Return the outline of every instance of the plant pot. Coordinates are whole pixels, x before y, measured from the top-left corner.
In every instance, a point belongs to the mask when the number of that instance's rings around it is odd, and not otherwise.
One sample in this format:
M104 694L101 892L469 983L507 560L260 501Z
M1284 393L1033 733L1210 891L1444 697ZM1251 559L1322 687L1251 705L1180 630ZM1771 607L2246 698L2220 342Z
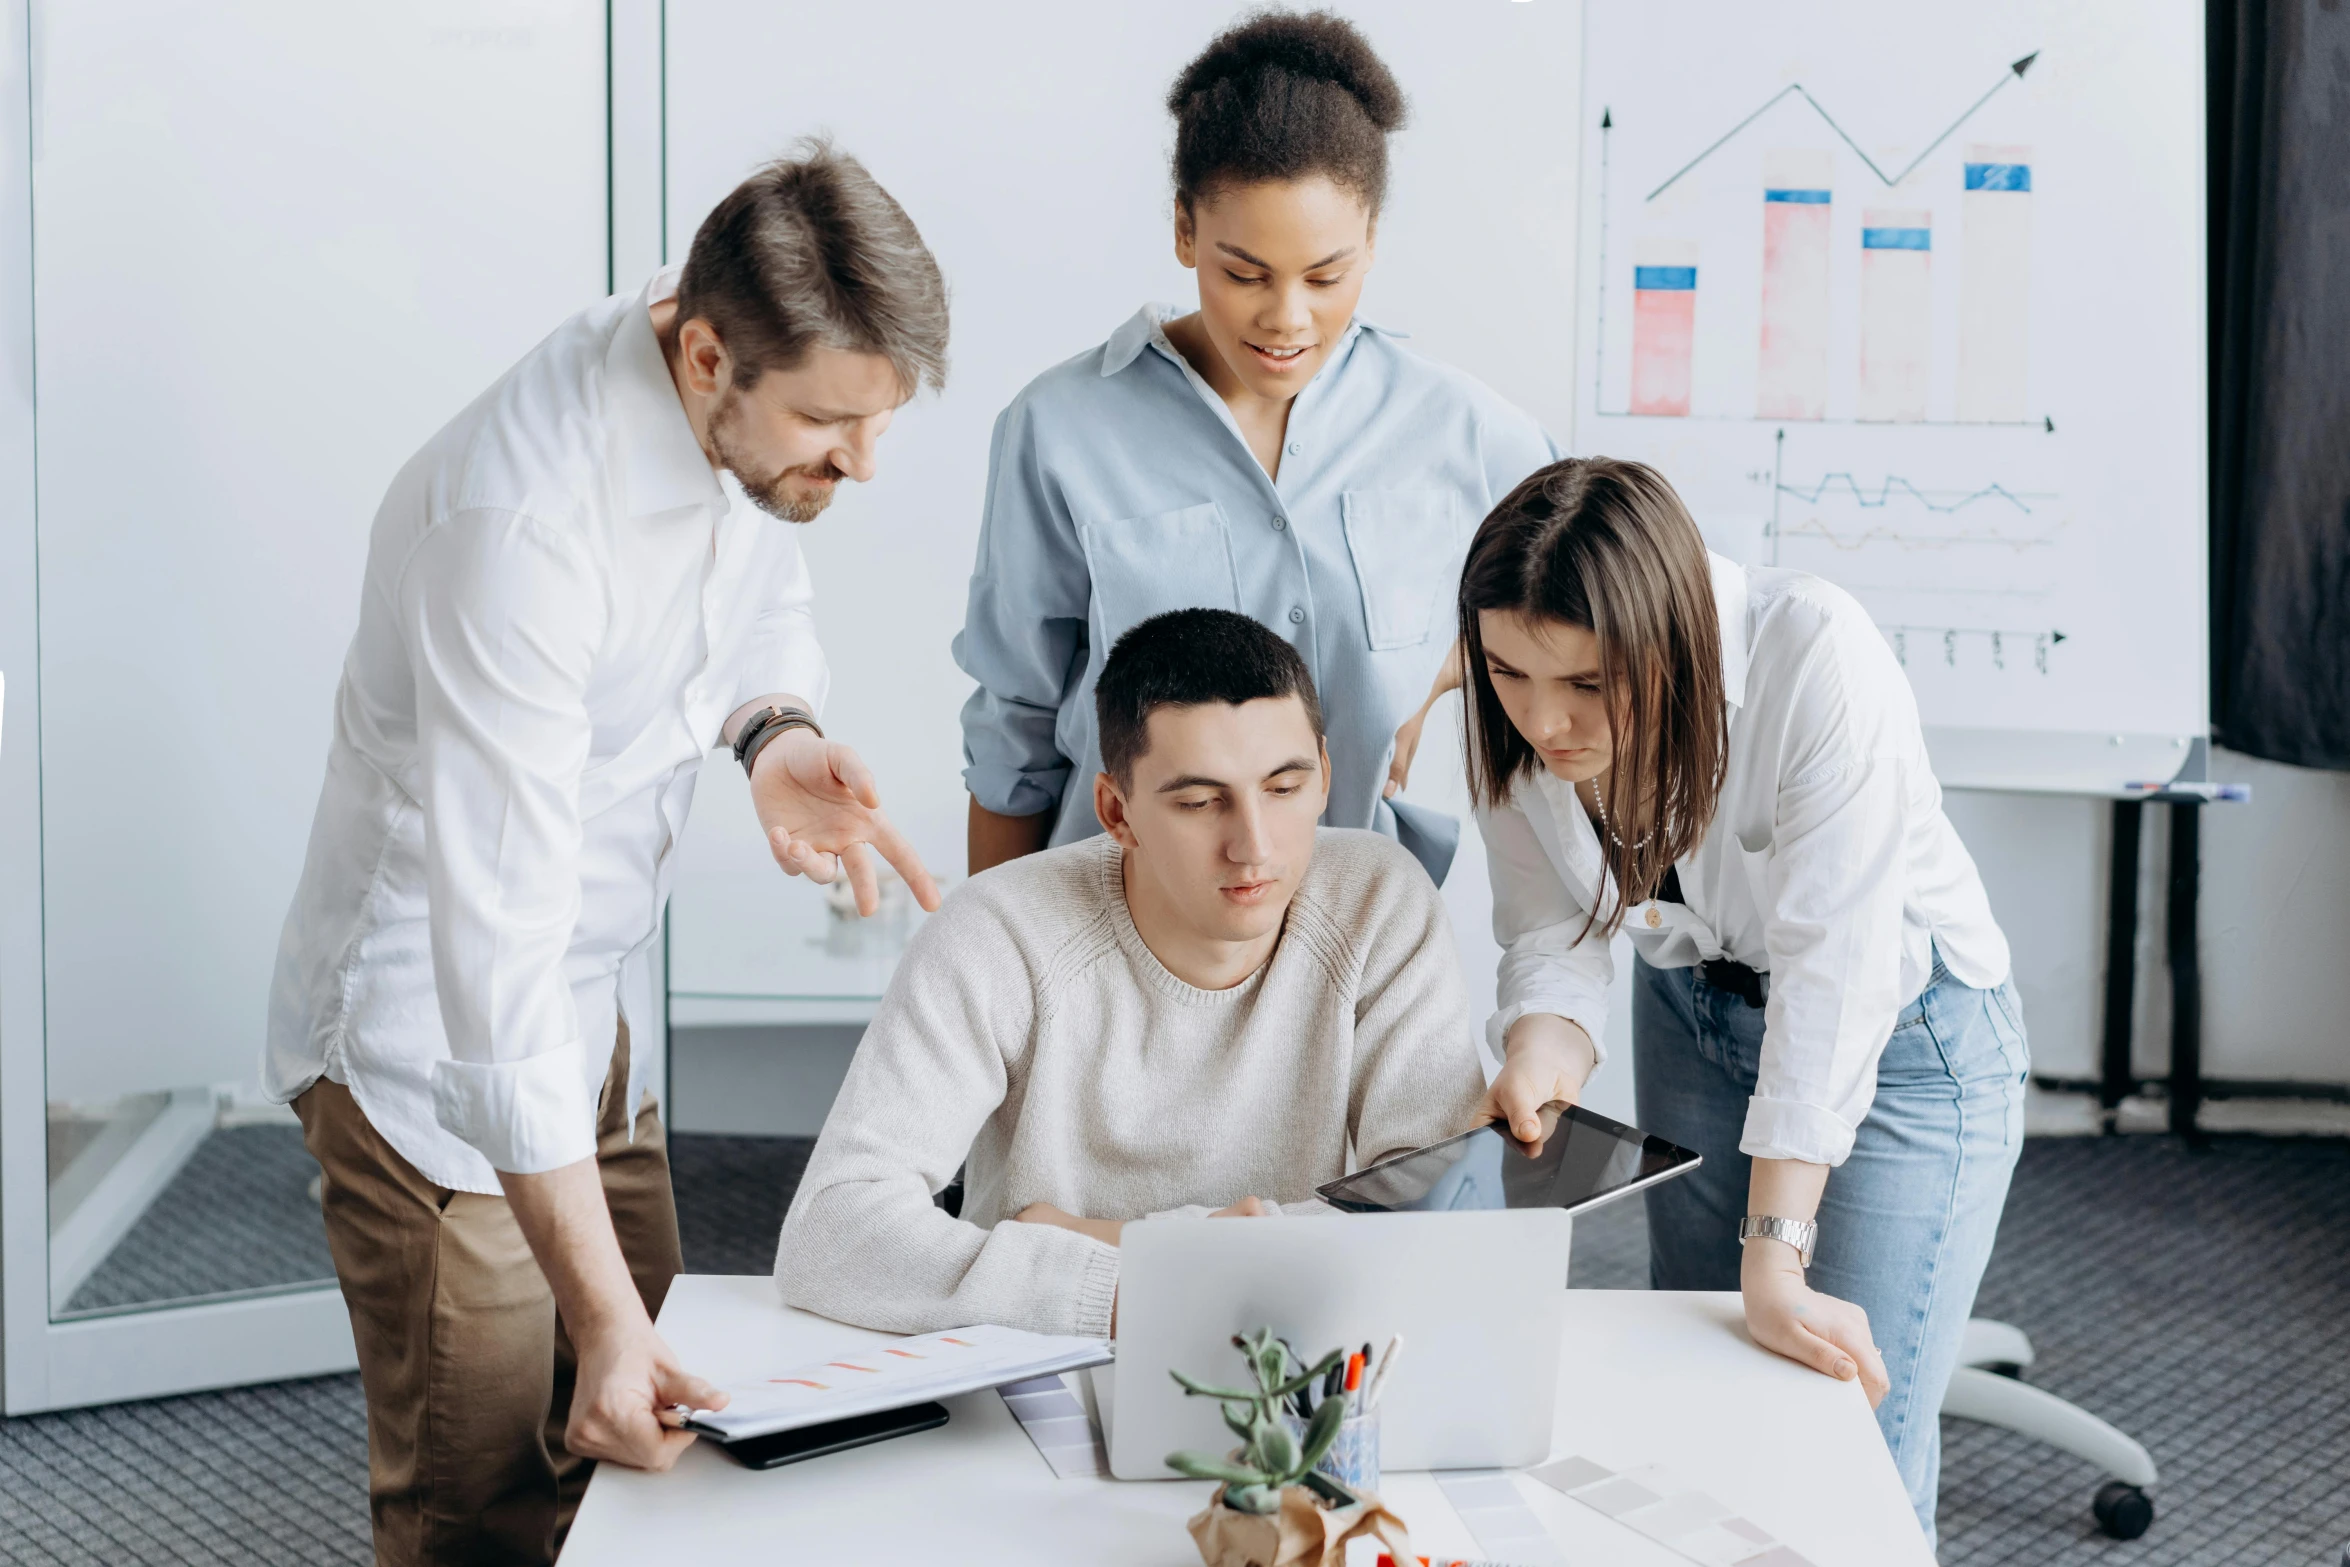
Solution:
M1383 1543L1398 1563L1415 1560L1408 1533L1401 1519L1386 1509L1376 1496L1365 1492L1354 1507L1332 1508L1304 1486L1291 1486L1279 1492L1280 1505L1276 1513L1259 1515L1227 1507L1221 1486L1207 1507L1187 1524L1207 1567L1344 1567L1347 1542L1360 1535L1372 1535Z

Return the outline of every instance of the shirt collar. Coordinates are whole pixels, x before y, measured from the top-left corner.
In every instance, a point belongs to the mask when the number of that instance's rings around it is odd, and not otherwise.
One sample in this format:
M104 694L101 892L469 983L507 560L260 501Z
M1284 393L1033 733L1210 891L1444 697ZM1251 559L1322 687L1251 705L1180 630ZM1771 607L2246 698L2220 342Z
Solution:
M1158 302L1145 304L1113 332L1104 345L1101 377L1113 376L1128 368L1147 347L1157 345L1172 358L1175 351L1166 343L1163 332L1164 323L1186 313L1185 308ZM1342 351L1358 332L1367 331L1390 338L1403 338L1410 334L1379 326L1357 314L1337 348ZM1338 358L1335 349L1331 359Z
M1749 657L1747 572L1744 567L1732 560L1709 551L1713 587L1720 621L1724 695L1730 705L1743 708Z
M675 296L680 267L668 267L655 274L624 312L609 346L605 363L607 404L614 429L613 442L621 460L629 516L647 516L695 504L724 510L728 500L716 473L692 432L649 315L651 305Z

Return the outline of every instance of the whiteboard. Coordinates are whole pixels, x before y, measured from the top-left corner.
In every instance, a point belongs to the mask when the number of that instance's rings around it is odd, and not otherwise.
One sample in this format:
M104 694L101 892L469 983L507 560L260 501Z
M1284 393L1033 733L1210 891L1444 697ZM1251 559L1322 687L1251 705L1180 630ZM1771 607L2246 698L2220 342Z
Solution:
M2173 775L2207 725L2202 7L2180 0L1775 0L1589 0L1584 13L1575 446L1656 464L1679 489L1715 549L1744 561L1815 571L1853 591L1903 660L1945 783L2100 789Z
M936 253L953 294L952 376L945 392L908 405L881 443L879 477L844 494L802 537L816 583L816 624L835 671L826 727L858 747L874 768L886 803L935 871L963 869L965 813L959 711L971 688L948 649L964 618L993 419L1029 379L1103 339L1146 300L1197 301L1195 280L1174 261L1165 92L1180 68L1245 6L1206 0L1119 6L1064 0L976 8L933 0L874 0L854 7L778 6L759 0L673 0L666 9L668 247L679 260L703 214L754 166L805 133L828 128L901 200ZM1394 139L1391 189L1361 310L1368 319L1409 332L1413 349L1476 375L1563 438L1572 418L1577 10L1554 3L1378 1L1337 7L1362 25L1410 96L1413 122ZM811 888L783 880L770 863L732 763L705 769L670 908L672 1020L681 1025L805 1016L731 1006L728 998L807 995L820 982L809 939ZM1491 986L1493 967L1482 853L1470 835L1447 887L1473 985ZM1447 734L1432 728L1434 756L1410 794L1443 810L1461 805Z

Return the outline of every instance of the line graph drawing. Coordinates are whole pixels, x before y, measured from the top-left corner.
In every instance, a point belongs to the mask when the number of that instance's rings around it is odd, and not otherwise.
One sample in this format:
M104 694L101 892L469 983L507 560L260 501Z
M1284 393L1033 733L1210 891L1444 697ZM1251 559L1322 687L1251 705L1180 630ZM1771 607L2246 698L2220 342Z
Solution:
M2026 75L2041 51L2035 50L2012 63L1999 79L1896 173L1888 174L1800 82L1791 82L1770 97L1647 194L1643 202L1652 202L1791 94L1800 96L1888 189L1898 185L2000 91Z
M1811 540L1845 554L1856 554L1872 545L1887 545L1910 552L1968 549L2004 550L2015 555L2055 549L2064 519L2046 519L2037 510L2061 499L2055 492L2015 488L1997 480L1970 488L1922 486L1903 474L1887 472L1872 485L1864 484L1854 471L1841 469L1823 473L1812 483L1789 480L1785 473L1785 429L1775 434L1771 513L1765 525L1772 565L1782 564L1781 545L1790 540ZM1923 530L1888 520L1870 520L1857 527L1840 527L1828 517L1815 514L1798 520L1785 515L1788 502L1816 508L1832 501L1838 508L1868 512L1921 513L1930 518L1956 518L1977 508L1986 508L1992 520L1973 527L1932 525ZM2018 533L2002 525L2000 518L2031 519L2031 531Z
M1974 547L2003 549L2019 555L2029 551L2055 549L2058 540L2052 536L2015 537L1992 532L1969 534L1921 534L1879 524L1856 532L1841 532L1815 518L1791 525L1773 523L1773 540L1811 538L1845 553L1857 553L1873 544L1887 544L1912 552Z
M1918 488L1903 476L1889 474L1877 487L1872 498L1849 472L1838 471L1824 475L1818 483L1808 488L1781 480L1777 485L1778 493L1815 504L1832 490L1841 487L1857 506L1874 509L1887 507L1896 488L1930 512L1953 513L1981 501L2003 500L2025 515L2033 514L2026 496L1995 482L1969 492L1946 490L1926 491ZM2027 492L2033 499L2053 499L2048 492ZM1954 497L1937 502L1934 496Z

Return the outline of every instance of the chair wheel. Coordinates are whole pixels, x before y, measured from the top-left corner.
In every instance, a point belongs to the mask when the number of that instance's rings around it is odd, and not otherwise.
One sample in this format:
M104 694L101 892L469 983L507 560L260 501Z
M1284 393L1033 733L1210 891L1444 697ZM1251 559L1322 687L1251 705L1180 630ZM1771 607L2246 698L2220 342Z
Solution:
M2100 1528L2107 1536L2120 1540L2132 1540L2141 1537L2151 1525L2155 1512L2153 1500L2139 1487L2117 1480L2104 1483L2093 1496L2092 1511Z

